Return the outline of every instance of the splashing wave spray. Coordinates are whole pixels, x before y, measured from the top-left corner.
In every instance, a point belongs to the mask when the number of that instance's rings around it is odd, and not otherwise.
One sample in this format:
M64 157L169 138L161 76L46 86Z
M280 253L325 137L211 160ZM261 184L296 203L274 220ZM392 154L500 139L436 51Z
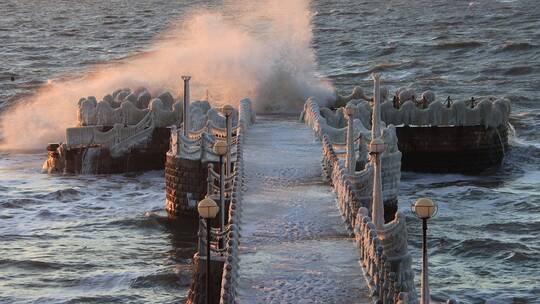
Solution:
M310 96L316 96L322 101L334 98L334 91L329 82L317 76L315 55L311 46L312 33L311 24L312 14L309 9L309 2L304 0L287 3L277 0L264 2L237 2L236 6L240 12L232 12L233 16L207 11L194 12L183 22L178 22L157 39L150 51L124 60L121 64L95 68L84 77L50 84L42 88L3 115L0 126L4 139L0 147L4 149L41 149L49 142L63 141L65 128L76 124L76 105L80 96L95 96L99 98L120 87L147 87L155 94L165 90L179 92L181 75L192 75L192 96L202 98L208 90L212 104L234 103L246 97L253 99L257 112L299 112L305 99Z

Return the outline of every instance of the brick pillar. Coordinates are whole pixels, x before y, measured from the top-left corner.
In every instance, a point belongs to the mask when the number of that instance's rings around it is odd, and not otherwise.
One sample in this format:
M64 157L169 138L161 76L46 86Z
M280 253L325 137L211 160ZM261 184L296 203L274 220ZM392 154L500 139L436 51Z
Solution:
M173 156L167 155L165 167L166 191L166 209L170 216L187 216L193 218L198 218L198 214L196 208L196 203L205 197L207 189L208 162L202 162L198 159L193 160L189 159L177 158ZM188 193L193 201L194 202L188 202ZM219 165L214 162L215 169Z

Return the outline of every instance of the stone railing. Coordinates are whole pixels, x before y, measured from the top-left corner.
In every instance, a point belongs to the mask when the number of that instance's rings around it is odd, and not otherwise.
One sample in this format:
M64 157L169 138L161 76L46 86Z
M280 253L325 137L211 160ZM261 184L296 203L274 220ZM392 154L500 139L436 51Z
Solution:
M350 175L336 154L327 136L323 135L323 153L322 166L325 177L329 180L335 191L339 208L350 231L354 233L357 243L362 264L368 285L371 291L371 295L384 303L417 303L414 287L414 277L411 267L411 259L407 251L407 238L404 215L396 213L394 219L386 224L382 230L377 231L368 215L371 208L373 184L373 167L370 163L362 170Z
M230 176L224 176L224 203L226 217L223 231L218 228L211 228L211 264L215 266L221 265L221 272L211 272L212 281L211 288L215 291L220 291L215 294L215 299L210 299L212 304L215 300L222 304L234 304L236 298L238 282L240 225L241 221L243 184L244 176L243 146L247 128L255 121L250 100L245 99L240 102L240 108L238 114L238 124L235 130L236 134L235 139L232 144L235 151L235 157L233 163L233 170ZM214 164L210 163L207 167L208 169L206 191L206 195L219 201L220 185L219 186L220 174L214 170ZM188 298L188 303L201 303L204 298L203 294L205 286L202 281L193 283ZM199 220L199 252L195 255L206 259L206 252L202 249L206 247L206 222ZM195 275L193 280L200 280L204 279L206 275ZM216 273L221 273L221 283L215 278ZM199 264L197 269L200 273L205 272ZM214 292L210 296L214 296Z
M238 245L239 245L242 204L242 194L244 167L243 158L243 141L244 135L242 129L239 134L239 139L237 159L235 166L235 173L232 189L231 200L228 212L227 234L225 240L226 245L225 250L225 261L223 269L222 276L220 299L221 304L235 303L237 285L238 285L239 252Z
M150 140L154 128L162 128L174 126L183 127L183 104L179 101L175 101L172 95L167 91L153 99L148 91L141 89L136 94L129 89L119 89L112 94L104 96L103 100L98 102L94 97L83 98L79 100L78 117L78 127L68 128L66 132L66 147L71 148L94 146L101 146L114 150L114 155L125 151L135 144ZM208 101L194 101L189 106L189 121L190 139L199 139L200 133L204 132L222 138L226 137L225 118L219 115L219 110L211 107ZM238 117L238 111L232 111L232 123L237 125Z
M397 89L392 100L388 100L389 92L388 88L381 88L381 118L388 125L392 124L396 126L402 125L413 126L482 126L495 128L507 124L511 108L511 103L507 98L492 96L485 96L464 101L452 101L449 96L445 102L437 101L434 92L428 90L423 92L417 100L415 91L409 87L402 87ZM339 96L334 106L338 107L353 104L359 106L357 117L368 127L371 114L371 108L372 98L365 96L361 88L355 87L352 94L346 97ZM343 111L333 111L328 108L323 107L317 110L326 120L327 124L336 128L342 127L343 120Z
M501 98L494 99L484 98L479 100L474 106L468 105L464 101L459 101L446 105L440 102L431 102L425 109L417 107L413 100L407 100L397 109L391 101L386 101L381 104L381 119L388 124L418 126L472 126L481 125L485 127L496 127L507 124L511 108L511 104L507 99Z
M394 126L391 125L382 129L382 134L384 141L388 147L382 155L382 176L383 198L386 204L396 205L401 175L401 153L398 149L396 132ZM327 144L332 146L332 152L338 158L343 160L347 157L346 153L347 139L347 128L346 124L343 128L335 128L327 124L327 120L321 112L318 103L311 98L306 101L302 115L301 120L311 127L318 138L322 140L326 137ZM354 106L353 133L354 141L353 150L355 154L355 168L360 167L361 171L357 171L354 175L353 180L357 186L363 188L368 185L372 178L372 173L368 167L364 173L364 165L368 164L368 149L367 145L371 138L371 131L364 127L363 121L369 121L367 117L361 118L365 114L366 110L359 106ZM343 120L342 125L347 123L342 113L343 109L339 109L335 112L341 113L341 118L334 118L334 124L339 120ZM361 193L361 197L368 198L370 194L365 195ZM366 182L365 186L361 186L362 182ZM363 175L367 178L358 178Z
M183 135L183 131L175 126L171 126L171 140L170 149L167 153L168 156L189 159L200 159L204 161L210 160L214 161L218 159L213 150L213 146L218 139L227 139L227 132L226 128L221 128L217 126L209 119L206 124L200 129L196 131L190 131L187 137ZM235 158L240 124L231 129L231 157Z
M137 93L133 92L129 89L120 89L111 94L104 96L102 101L97 102L96 98L92 96L85 98L81 98L78 103L79 106L77 114L79 126L111 126L116 124L135 125L139 123L149 112L153 112L155 125L165 127L172 124L177 124L181 123L182 111L182 105L180 101L175 102L173 96L168 92L163 93L153 99L148 91L143 89Z
M333 148L327 136L325 134L322 140L323 150L322 167L323 177L332 184L338 197L338 204L344 218L350 231L355 226L356 214L359 207L363 207L370 208L372 197L372 191L373 169L371 164L367 164L365 168L360 171L356 171L352 177L348 174L347 170L343 165Z
M377 229L369 216L369 212L366 208L362 207L358 209L356 223L354 229L354 233L357 245L359 249L360 260L369 287L371 291L371 296L377 299L379 303L388 304L398 303L402 304L411 303L418 303L418 300L414 284L414 274L411 267L412 260L407 248L407 233L406 229L405 216L398 212L394 220L384 225L384 228L380 230Z
M66 146L69 148L85 147L97 145L108 148L111 152L112 156L121 153L131 145L148 140L152 133L154 128L153 121L151 118L151 113L148 113L146 117L141 120L137 125L131 126L125 126L120 124L116 124L110 129L102 132L100 127L93 126L89 126L69 128L66 129Z
M228 212L228 223L229 231L227 235L225 261L223 269L220 298L220 304L233 304L236 300L236 293L238 284L239 258L238 259L239 251L238 247L240 235L240 225L242 206L242 194L244 186L243 182L244 178L244 164L243 153L244 141L247 129L254 121L255 117L250 100L245 99L240 102L239 121L237 140L237 154L235 166L235 174L232 187L231 202Z

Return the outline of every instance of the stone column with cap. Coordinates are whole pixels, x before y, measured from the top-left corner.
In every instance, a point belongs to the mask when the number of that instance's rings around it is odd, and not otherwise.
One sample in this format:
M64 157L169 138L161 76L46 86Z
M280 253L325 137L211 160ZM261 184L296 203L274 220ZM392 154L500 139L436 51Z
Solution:
M347 104L344 111L348 122L347 130L346 147L346 161L345 165L350 175L354 174L356 167L356 157L354 149L354 118L355 106L351 104Z
M385 151L386 147L381 135L380 124L380 75L377 73L373 73L372 77L374 81L374 100L372 122L372 139L369 146L369 151L374 168L373 198L372 205L372 220L375 225L377 230L383 229L384 225L384 207L382 189L381 166L380 159L381 161L381 154Z

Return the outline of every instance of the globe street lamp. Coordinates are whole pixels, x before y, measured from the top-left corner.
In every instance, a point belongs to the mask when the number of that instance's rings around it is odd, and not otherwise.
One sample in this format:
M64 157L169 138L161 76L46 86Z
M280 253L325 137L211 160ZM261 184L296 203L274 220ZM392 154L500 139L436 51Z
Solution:
M220 222L220 232L223 233L224 231L225 220L224 191L224 175L223 156L227 154L228 148L228 144L224 141L220 140L215 143L213 149L214 153L219 156L220 180L220 207L221 211ZM220 248L224 248L224 238L222 238L220 242Z
M422 244L422 266L421 289L421 304L429 304L430 294L429 290L428 271L427 248L427 220L432 217L437 213L438 208L436 204L431 200L427 198L420 198L411 206L411 210L415 216L422 220L422 229L423 233Z
M207 228L206 235L206 303L209 304L210 302L210 261L211 255L210 251L211 233L211 225L210 220L214 218L218 214L219 208L215 201L210 198L205 198L199 202L197 209L200 217L205 219Z

